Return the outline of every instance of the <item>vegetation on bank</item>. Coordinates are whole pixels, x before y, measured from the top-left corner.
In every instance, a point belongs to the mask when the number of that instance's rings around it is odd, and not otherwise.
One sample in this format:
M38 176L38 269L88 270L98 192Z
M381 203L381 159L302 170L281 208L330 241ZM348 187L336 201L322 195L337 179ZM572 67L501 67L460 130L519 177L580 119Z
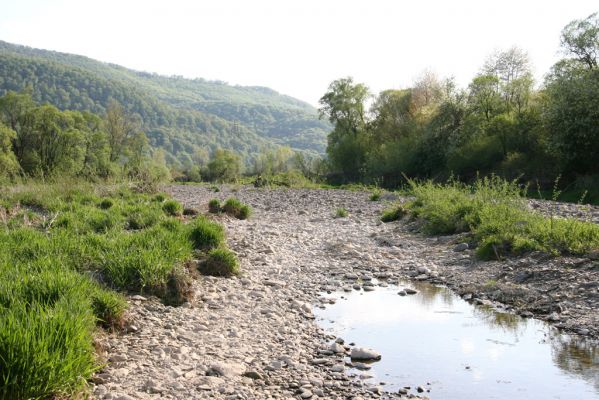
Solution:
M483 259L499 259L506 255L517 255L533 251L540 251L555 255L583 255L599 250L599 226L593 223L574 219L543 215L528 208L526 198L526 189L513 182L494 176L479 179L472 184L466 184L455 181L445 184L437 184L430 181L422 182L410 181L413 199L404 205L398 205L385 212L382 218L385 222L401 218L408 210L413 217L423 220L422 230L429 234L450 234L464 232L471 232L471 238L476 245L477 255Z
M572 191L596 188L599 184L599 164L596 160L599 149L599 17L594 14L587 18L573 21L564 28L561 35L561 45L566 57L554 65L540 88L536 89L527 53L517 47L498 52L489 57L466 89L460 89L452 79L442 80L431 73L424 73L411 88L383 91L374 99L365 85L346 78L333 81L320 101L322 117L326 118L335 126L328 138L327 156L330 182L378 182L385 187L395 187L405 182L404 174L411 178L445 180L453 175L464 181L473 181L479 173L483 175L497 174L509 180L516 179L549 188L557 175L561 175Z
M139 193L120 185L107 186L85 183L43 184L30 183L26 185L2 186L0 199L0 399L47 398L72 394L84 388L87 380L99 366L93 347L93 336L99 326L116 330L122 326L126 303L121 293L139 293L159 296L165 303L175 305L186 301L190 294L190 260L218 248L224 251L224 231L220 225L202 216L183 217L180 204L162 194L155 195ZM227 253L227 262L236 261L234 253Z

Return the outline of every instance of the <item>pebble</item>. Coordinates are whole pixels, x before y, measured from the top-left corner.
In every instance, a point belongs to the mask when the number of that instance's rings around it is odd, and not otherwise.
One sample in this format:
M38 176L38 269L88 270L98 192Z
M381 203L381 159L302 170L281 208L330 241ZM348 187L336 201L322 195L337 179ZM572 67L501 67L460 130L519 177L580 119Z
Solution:
M379 387L345 373L353 368L363 372L370 369L370 365L354 361L342 363L346 351L342 341L333 346L330 342L336 338L327 334L314 322L313 305L327 307L335 300L318 301L323 292L374 290L381 284L395 284L411 274L424 280L439 279L447 265L438 259L439 255L468 260L469 253L451 252L454 241L450 236L431 247L432 240L415 238L398 229L398 224L380 224L379 219L382 203L368 201L368 193L336 190L272 190L222 185L218 194L202 186L171 186L166 189L189 208L204 210L210 198L222 200L234 196L253 207L254 215L248 221L216 216L225 227L229 247L239 256L242 274L238 279L202 277L194 281L195 299L184 307L165 306L152 296L131 296L128 313L127 334L107 334L98 339L110 362L94 377L93 396L98 399L124 400L157 398L274 399L310 398L343 399L399 398L401 393L383 393ZM340 222L330 216L339 207L345 207L352 216ZM397 294L416 294L417 290L406 287Z

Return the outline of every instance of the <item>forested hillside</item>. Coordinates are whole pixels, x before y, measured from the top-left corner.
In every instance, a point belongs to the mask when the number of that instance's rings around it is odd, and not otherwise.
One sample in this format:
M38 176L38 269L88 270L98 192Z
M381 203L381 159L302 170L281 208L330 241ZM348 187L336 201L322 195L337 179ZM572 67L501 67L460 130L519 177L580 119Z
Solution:
M19 46L0 41L0 96L11 91L30 90L34 100L40 103L50 103L62 109L86 111L103 114L112 99L123 105L127 113L138 115L152 146L163 148L169 163L177 167L189 167L198 153L213 152L219 147L236 150L249 163L261 150L278 145L284 145L314 155L324 152L329 124L318 119L316 109L305 103L267 88L233 86L220 82L164 76L131 70L115 65L99 62L85 57Z

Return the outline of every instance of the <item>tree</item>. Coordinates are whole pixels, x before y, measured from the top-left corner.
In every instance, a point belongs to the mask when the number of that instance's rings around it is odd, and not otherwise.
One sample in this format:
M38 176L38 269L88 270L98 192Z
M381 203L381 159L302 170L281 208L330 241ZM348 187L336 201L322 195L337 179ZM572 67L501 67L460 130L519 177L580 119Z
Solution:
M140 130L140 124L134 119L126 114L122 106L116 100L111 100L108 105L105 117L105 124L108 137L108 141L110 149L110 162L117 162L121 156L123 156L134 137Z
M581 20L575 20L571 22L562 30L561 39L561 46L568 55L572 55L574 59L584 65L589 69L598 69L599 45L599 17L597 13L593 13L585 19Z
M13 91L9 91L4 96L0 98L0 120L4 122L7 127L11 129L14 133L12 138L13 150L18 159L22 157L22 153L25 149L21 144L24 129L33 122L28 120L32 115L29 111L36 106L29 93L17 93Z
M599 69L588 70L574 70L569 73L550 77L546 90L548 97L548 101L545 110L546 123L550 130L553 143L563 161L566 171L582 174L592 174L599 173L599 164L596 159L599 152Z
M208 164L208 171L209 177L213 180L227 182L234 181L239 175L241 171L241 164L239 156L232 151L221 149L217 149L215 152L213 157Z
M596 13L583 20L573 20L562 30L562 45L567 54L574 58L562 60L554 66L546 81L547 103L545 109L545 119L551 135L551 141L563 163L563 167L567 172L579 174L593 174L599 172L599 164L596 159L599 152L599 68L597 68L597 57L599 53L599 20Z
M414 129L414 120L416 111L413 101L413 92L409 89L404 90L385 90L378 95L371 107L371 113L374 117L371 123L372 136L375 143L380 143L409 135Z
M514 109L520 114L527 105L534 82L533 78L528 54L523 50L516 47L513 47L505 51L496 52L487 59L483 67L483 74L489 76L493 76L497 78L499 82L499 89L503 98L506 111L510 112Z
M17 160L17 159L12 150L12 142L16 136L15 132L0 121L0 178L13 178L17 176L21 169Z
M327 117L329 121L337 127L340 134L352 134L356 135L364 126L366 122L365 111L365 102L370 95L368 88L363 84L360 83L354 84L353 78L349 77L333 81L329 86L328 90L322 97L319 102L322 106L319 111L321 117Z
M412 96L414 104L418 108L429 106L435 104L441 100L443 92L443 86L437 75L431 71L427 70L414 82L414 86L412 90Z
M366 157L367 149L365 103L370 95L367 87L359 83L355 85L352 78L344 78L332 82L324 96L319 100L322 106L319 110L321 118L326 117L334 125L334 129L328 136L327 153L334 171L341 174L343 180L354 180L360 177Z
M499 78L494 75L480 75L475 77L469 87L469 102L475 112L484 116L485 120L488 121L494 116L500 113L502 105L501 96L499 90Z

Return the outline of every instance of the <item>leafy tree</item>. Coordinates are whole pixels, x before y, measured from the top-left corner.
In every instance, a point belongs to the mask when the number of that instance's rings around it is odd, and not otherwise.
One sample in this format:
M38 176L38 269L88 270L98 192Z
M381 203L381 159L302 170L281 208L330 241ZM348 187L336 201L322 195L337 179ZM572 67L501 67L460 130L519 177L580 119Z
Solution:
M370 95L367 87L361 83L354 84L353 78L344 78L332 82L327 91L320 100L321 107L319 110L321 117L326 117L334 126L334 130L329 134L327 150L332 168L335 172L340 173L343 179L355 180L363 174L362 168L366 158L366 144L367 140L365 106L365 102Z
M116 100L111 100L106 110L105 123L110 151L110 161L115 162L119 160L126 152L136 134L140 131L140 127L137 121L133 118L126 114L122 106Z
M565 52L590 70L598 68L599 46L599 17L597 13L594 13L582 20L575 20L571 22L562 30L561 39L561 45Z
M0 122L0 178L14 178L19 174L20 170L19 164L12 150L12 143L17 134L14 131Z
M499 88L500 79L494 75L480 75L475 77L469 87L469 102L474 111L484 117L487 122L493 117L502 112L502 103Z
M208 175L213 180L228 182L234 181L239 175L241 171L241 162L239 156L232 151L223 149L217 149L215 152L213 157L208 164Z
M487 59L483 67L484 75L497 77L499 81L499 90L504 101L505 111L510 112L514 109L519 113L524 110L528 102L534 81L532 75L528 54L515 46L505 51L497 52Z

